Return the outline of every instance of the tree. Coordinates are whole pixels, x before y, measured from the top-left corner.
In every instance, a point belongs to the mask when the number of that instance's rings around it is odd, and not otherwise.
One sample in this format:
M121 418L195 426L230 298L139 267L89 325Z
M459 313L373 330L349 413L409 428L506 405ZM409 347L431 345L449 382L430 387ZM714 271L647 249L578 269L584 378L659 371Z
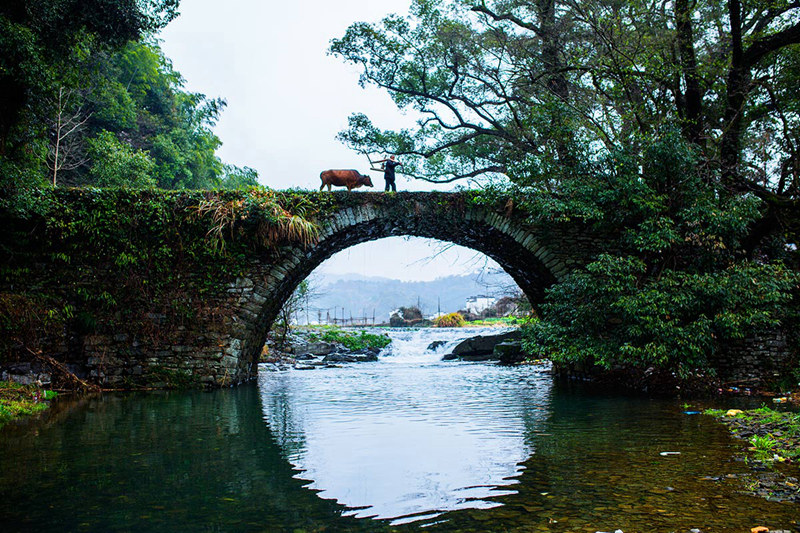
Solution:
M180 188L215 188L221 186L224 172L223 164L214 152L222 143L211 129L225 106L224 100L206 98L204 94L185 92L183 79L164 55L156 42L128 42L123 48L98 56L92 64L86 65L89 107L95 112L87 127L94 136L103 131L111 131L134 148L147 152L155 165L153 175L159 187L171 189Z
M220 188L227 189L245 189L258 186L258 174L256 170L246 166L240 167L233 165L224 165L223 170L224 173L220 182Z
M145 152L154 165L150 172L157 185L163 188L191 188L244 187L248 184L257 185L257 174L251 169L226 168L214 152L222 143L211 130L225 106L224 100L185 91L183 79L164 55L157 43L149 38L98 48L87 35L85 43L79 39L60 61L69 65L41 86L38 105L31 107L31 116L17 126L27 149L0 157L0 167L17 169L24 182L42 171L36 166L46 161L51 182L75 185L98 185L87 145L107 131L113 133L117 139L135 150ZM26 152L31 152L33 157L25 159ZM127 182L128 178L120 177L119 182Z
M47 153L47 164L52 173L52 186L58 186L58 172L62 170L74 170L84 165L87 161L82 145L82 137L84 126L92 115L85 113L81 107L70 111L73 91L59 87L57 100L53 107L55 115L51 125L51 141Z
M729 189L790 196L788 181L794 181L798 125L795 95L772 89L798 77L793 62L800 39L800 6L794 2L727 2L725 10L718 2L677 0L670 3L643 0L612 2L597 0L493 0L416 0L410 18L388 17L379 25L355 23L331 47L332 53L362 68L360 82L385 88L400 107L416 110L421 116L416 130L381 131L365 115L355 114L340 138L351 147L369 151L386 151L408 155L406 173L423 180L447 181L490 174L502 174L514 181L551 190L572 174L571 163L601 158L618 149L637 154L669 125L678 126L686 140L700 149L708 166L723 169L719 176ZM744 148L751 135L760 135L765 128L771 132L767 149L757 154ZM754 161L769 155L767 176L751 171Z
M178 0L6 0L0 6L0 165L4 174L25 175L21 168L31 165L36 159L31 152L42 146L36 140L44 138L47 121L41 118L48 116L47 96L56 92L59 86L72 87L85 59L110 48L118 47L131 40L136 40L161 28L177 15Z
M92 182L98 186L109 187L128 187L137 188L154 187L156 182L152 175L155 164L146 152L132 148L129 144L119 141L112 132L103 131L96 137L90 140L88 150L92 163L89 173Z
M407 174L427 181L483 180L478 202L513 198L513 208L540 226L578 220L617 238L608 251L552 288L539 308L540 322L528 332L529 349L547 351L563 362L585 358L604 364L657 364L673 369L702 364L719 344L759 330L789 323L797 279L780 261L792 259L783 245L800 239L797 148L800 137L800 4L793 1L714 1L503 0L415 0L409 17L389 16L379 24L355 23L331 45L331 52L361 69L360 83L386 89L398 106L419 114L416 128L384 132L362 114L354 114L339 138L354 149L402 154Z

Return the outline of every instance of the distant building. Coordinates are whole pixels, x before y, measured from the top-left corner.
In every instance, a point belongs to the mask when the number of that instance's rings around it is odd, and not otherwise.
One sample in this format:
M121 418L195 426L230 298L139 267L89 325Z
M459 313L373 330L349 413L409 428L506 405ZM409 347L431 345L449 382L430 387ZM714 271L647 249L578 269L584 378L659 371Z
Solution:
M469 312L478 315L496 303L497 298L488 296L474 296L466 299L465 309Z

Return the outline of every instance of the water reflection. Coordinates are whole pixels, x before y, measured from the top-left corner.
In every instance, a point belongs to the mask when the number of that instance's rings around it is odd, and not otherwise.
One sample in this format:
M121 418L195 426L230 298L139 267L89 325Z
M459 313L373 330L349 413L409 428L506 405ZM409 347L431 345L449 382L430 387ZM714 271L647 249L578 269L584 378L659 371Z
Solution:
M482 364L445 366L418 355L421 361L411 367L398 359L343 368L279 374L262 372L260 389L254 385L218 391L113 395L90 398L70 410L60 401L46 419L0 428L0 528L1 532L54 531L98 532L157 531L358 532L431 530L464 532L599 531L745 531L762 524L776 530L799 531L797 505L775 503L741 494L741 479L751 468L731 458L743 446L708 416L686 416L680 402L604 396L556 387L532 368L504 369ZM388 520L359 519L352 515L392 517ZM680 456L660 456L666 450L682 452Z
M260 416L256 386L244 386L233 390L116 396L109 394L86 401L83 406L53 415L52 420L17 427L7 426L0 433L0 530L5 531L185 531L287 531L336 522L343 528L357 530L356 520L341 519L342 508L304 489L282 457Z
M391 364L385 361L338 369L261 373L259 384L265 419L288 460L300 471L298 477L309 480L308 488L318 490L321 497L332 499L351 509L350 514L359 517L391 518L400 523L398 518L468 508L489 508L500 504L487 498L510 494L522 470L521 465L535 450L529 438L547 416L551 384L546 374L516 369L471 364L400 362L395 352Z

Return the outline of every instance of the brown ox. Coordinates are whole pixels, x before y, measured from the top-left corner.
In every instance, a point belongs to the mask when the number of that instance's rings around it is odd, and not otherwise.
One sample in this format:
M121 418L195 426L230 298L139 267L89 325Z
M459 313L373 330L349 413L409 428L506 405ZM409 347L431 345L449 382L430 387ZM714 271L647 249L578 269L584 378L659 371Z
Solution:
M351 170L333 169L321 172L320 177L322 184L321 183L320 192L327 185L329 192L332 186L342 186L347 187L348 191L365 185L369 187L374 187L370 177L365 175L361 175L357 170Z

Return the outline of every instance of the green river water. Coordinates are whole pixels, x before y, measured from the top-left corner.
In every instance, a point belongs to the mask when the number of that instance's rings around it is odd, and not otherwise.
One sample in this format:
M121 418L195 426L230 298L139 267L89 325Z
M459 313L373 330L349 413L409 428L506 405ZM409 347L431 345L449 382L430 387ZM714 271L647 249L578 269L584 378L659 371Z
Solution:
M756 525L799 532L800 506L768 501L740 493L747 465L734 459L744 445L707 415L685 415L681 402L603 395L556 386L545 369L534 367L505 368L490 364L444 363L425 349L434 332L397 332L393 349L378 361L310 371L261 371L258 383L219 391L118 394L58 402L44 418L0 429L0 531L150 532L215 531L315 532L356 531L566 531L683 532L746 532Z

